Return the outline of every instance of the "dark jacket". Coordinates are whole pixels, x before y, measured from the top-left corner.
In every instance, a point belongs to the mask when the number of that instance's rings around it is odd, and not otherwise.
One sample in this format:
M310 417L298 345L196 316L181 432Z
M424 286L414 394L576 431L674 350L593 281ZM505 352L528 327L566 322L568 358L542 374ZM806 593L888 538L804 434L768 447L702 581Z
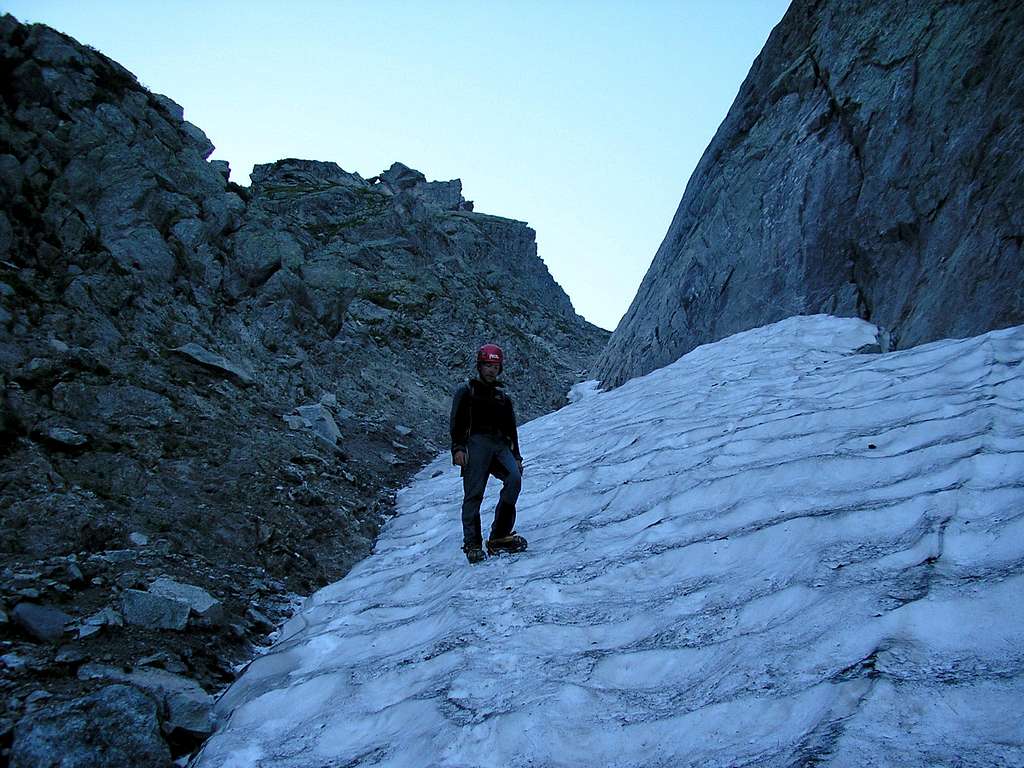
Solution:
M450 420L451 448L453 457L458 450L465 451L470 434L497 434L506 440L515 458L521 462L515 414L511 398L502 390L503 384L497 381L495 385L489 385L478 379L472 379L459 387L454 394Z

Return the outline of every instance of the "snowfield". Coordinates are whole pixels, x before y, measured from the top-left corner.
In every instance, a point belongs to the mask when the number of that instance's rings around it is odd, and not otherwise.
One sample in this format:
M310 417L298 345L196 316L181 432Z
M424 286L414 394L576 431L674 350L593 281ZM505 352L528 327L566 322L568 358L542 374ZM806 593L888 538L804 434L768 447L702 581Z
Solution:
M594 393L521 429L526 466L517 530L530 540L530 551L469 566L461 553L461 481L445 454L399 494L399 513L387 524L373 554L343 580L317 592L285 627L278 645L254 662L218 703L221 726L196 763L203 767L428 766L1023 766L1024 751L1024 327L887 354L854 353L875 341L876 328L859 320L814 316L791 319L699 348L670 366L607 393ZM488 526L499 484L491 480L483 523Z

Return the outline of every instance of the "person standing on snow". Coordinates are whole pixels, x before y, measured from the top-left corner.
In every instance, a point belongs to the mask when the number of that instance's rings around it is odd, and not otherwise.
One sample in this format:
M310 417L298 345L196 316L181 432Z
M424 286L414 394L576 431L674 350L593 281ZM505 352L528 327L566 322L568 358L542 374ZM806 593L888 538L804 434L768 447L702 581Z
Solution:
M503 369L503 352L496 344L486 344L477 351L477 377L460 386L454 394L450 422L452 464L461 467L464 489L462 516L464 543L463 549L470 563L477 563L484 559L481 528L480 509L489 475L495 475L503 484L487 543L488 553L523 551L527 545L526 540L514 532L517 499L521 490L522 458L519 449L516 421L512 402L498 378Z

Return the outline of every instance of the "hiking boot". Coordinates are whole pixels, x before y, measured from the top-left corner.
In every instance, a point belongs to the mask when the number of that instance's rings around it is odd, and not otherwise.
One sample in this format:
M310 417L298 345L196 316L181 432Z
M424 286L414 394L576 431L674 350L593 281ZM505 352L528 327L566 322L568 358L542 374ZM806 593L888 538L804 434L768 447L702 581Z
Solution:
M488 554L495 554L499 552L506 552L513 553L523 551L527 549L527 540L514 532L505 537L489 538L486 543Z
M464 545L462 549L466 555L467 559L470 564L475 564L483 561L486 557L482 548L479 544L475 545Z

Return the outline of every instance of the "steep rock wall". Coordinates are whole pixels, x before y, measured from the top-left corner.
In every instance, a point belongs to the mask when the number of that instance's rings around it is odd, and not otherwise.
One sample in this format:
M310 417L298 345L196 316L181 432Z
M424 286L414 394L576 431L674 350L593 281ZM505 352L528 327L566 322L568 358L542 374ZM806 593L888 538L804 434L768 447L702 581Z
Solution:
M614 385L669 363L698 345L790 316L822 312L864 318L886 329L895 348L940 338L966 336L1024 321L1024 73L1024 8L1014 0L950 2L796 0L771 36L689 182L677 212L632 305L614 333L595 370L605 384Z

